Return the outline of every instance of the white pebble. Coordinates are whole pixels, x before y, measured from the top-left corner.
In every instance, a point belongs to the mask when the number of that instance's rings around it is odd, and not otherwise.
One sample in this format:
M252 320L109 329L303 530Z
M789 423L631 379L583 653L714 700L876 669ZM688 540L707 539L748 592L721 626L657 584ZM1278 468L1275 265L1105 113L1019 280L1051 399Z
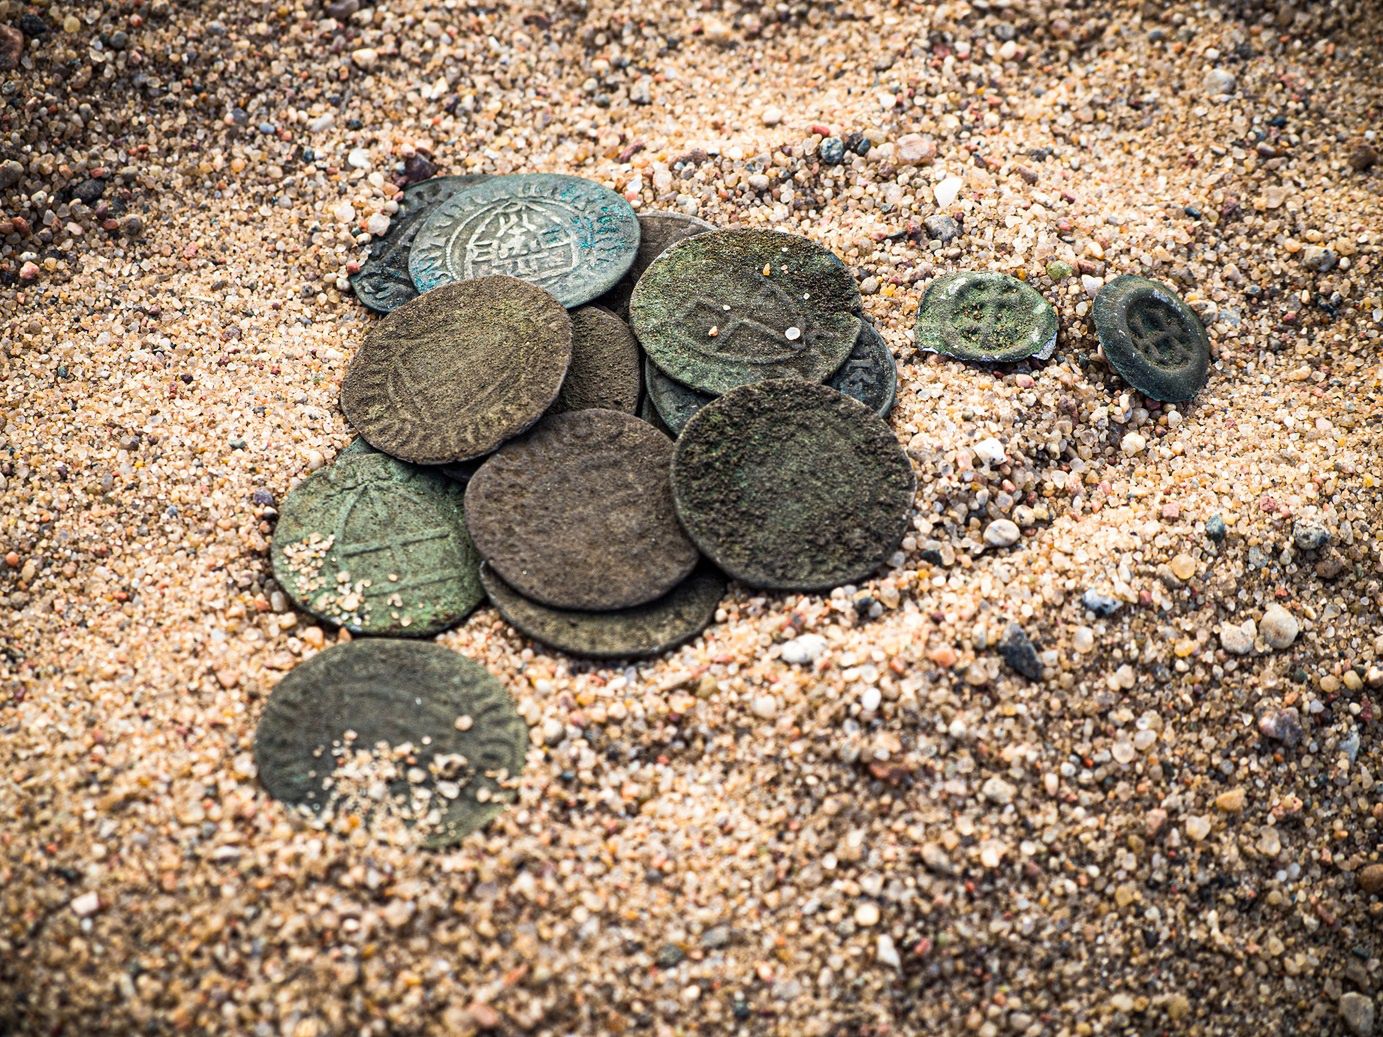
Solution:
M1146 449L1147 443L1145 437L1136 432L1129 432L1123 438L1121 442L1121 449L1124 454L1131 456L1135 456L1141 453Z
M854 911L854 920L857 925L863 928L871 927L877 924L880 919L880 912L877 904L871 901L866 901L859 904Z
M784 643L780 650L782 660L787 663L799 665L807 665L814 664L824 652L826 647L826 641L821 635L813 634L804 634Z
M751 710L757 716L763 719L770 719L776 714L778 706L776 698L770 694L762 693L753 697L751 704Z
M761 116L761 121L766 126L777 126L782 120L783 114L780 108L771 105L762 109Z
M371 68L376 62L378 58L378 52L372 48L360 48L351 52L351 59L357 66L363 69Z
M880 706L882 697L880 689L871 686L866 688L861 695L860 702L861 710L866 713L874 713Z
M985 781L981 788L982 795L987 799L997 804L1004 805L1012 802L1017 790L1012 784L997 776L993 776Z
M1241 625L1227 622L1222 624L1219 631L1219 637L1222 647L1228 652L1235 655L1246 655L1252 651L1254 638L1253 622Z
M963 185L962 179L957 176L951 176L944 179L934 187L934 195L937 205L941 208L948 208L954 203Z
M339 222L346 223L352 223L356 218L356 210L352 204L346 200L342 200L332 209L332 213Z
M1017 543L1021 535L1020 530L1016 523L1008 519L999 519L990 523L984 530L983 537L986 543L995 547L1007 547Z
M901 969L901 961L893 940L887 933L881 933L878 937L876 945L876 957L879 962L895 969Z
M1276 650L1282 650L1292 645L1298 636L1300 628L1298 620L1287 610L1280 605L1275 603L1265 611L1258 625L1259 631L1269 646Z
M975 444L973 448L975 454L980 460L989 465L995 465L1002 464L1006 459L1006 454L1004 446L997 438L988 437Z
M366 223L366 229L372 235L378 237L386 234L390 226L391 221L388 216L381 213L375 213L369 217Z
M789 341L797 341L801 336L801 329L795 326L791 326L786 329L785 336Z
M362 147L357 147L349 152L347 159L347 164L353 168L362 170L369 169L371 165L371 159L368 150Z
M88 892L74 898L70 903L72 910L80 917L87 917L95 913L101 905L98 893L94 892Z

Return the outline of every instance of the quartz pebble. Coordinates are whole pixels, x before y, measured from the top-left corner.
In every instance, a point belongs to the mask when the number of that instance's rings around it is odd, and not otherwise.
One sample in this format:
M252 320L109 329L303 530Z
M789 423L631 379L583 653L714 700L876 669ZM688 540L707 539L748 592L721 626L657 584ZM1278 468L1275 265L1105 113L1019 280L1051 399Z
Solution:
M1219 630L1219 639L1222 646L1226 651L1234 655L1247 655L1252 651L1256 632L1256 625L1252 619L1240 624L1228 622L1221 623Z
M812 665L819 659L826 647L826 640L821 635L808 633L784 642L780 649L780 656L784 662L797 665Z
M1375 1003L1371 997L1356 991L1350 991L1341 995L1339 1003L1340 1016L1349 1032L1357 1037L1372 1037L1375 1029Z
M986 543L994 547L1008 547L1017 543L1021 536L1021 532L1016 523L1008 519L999 519L992 522L985 528L983 536Z
M1282 605L1272 604L1263 614L1258 624L1258 631L1268 645L1275 650L1282 650L1288 648L1295 642L1300 628L1298 620Z

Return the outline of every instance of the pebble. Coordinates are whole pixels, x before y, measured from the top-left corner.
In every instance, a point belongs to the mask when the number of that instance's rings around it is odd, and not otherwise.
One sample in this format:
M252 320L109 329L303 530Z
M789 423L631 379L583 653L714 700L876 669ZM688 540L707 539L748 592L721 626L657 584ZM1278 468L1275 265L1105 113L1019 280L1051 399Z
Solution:
M347 156L347 164L352 168L360 170L366 170L370 168L372 164L371 156L368 150L362 147L358 147L351 150Z
M950 207L956 200L963 185L963 180L957 176L951 176L943 179L933 189L935 201L938 207L944 209Z
M1375 1027L1375 1005L1372 998L1356 991L1350 991L1341 995L1339 1003L1339 1013L1349 1031L1357 1037L1372 1037Z
M776 126L783 120L783 112L779 107L770 105L763 109L760 116L763 125L768 126Z
M1358 872L1358 884L1362 891L1370 895L1375 895L1383 892L1383 863L1374 863L1366 866Z
M901 969L902 963L893 940L887 933L880 933L876 943L876 958L879 962L896 970Z
M1237 79L1235 74L1225 69L1216 67L1208 70L1205 74L1203 81L1205 92L1212 96L1225 96L1234 93L1237 85Z
M98 892L91 891L80 895L72 899L70 905L74 913L80 917L87 917L97 912L101 906Z
M1016 523L1008 519L997 519L992 522L984 529L983 538L988 545L995 547L1008 547L1017 543L1021 536L1021 532Z
M1188 838L1195 842L1203 841L1210 834L1211 826L1210 818L1200 815L1194 815L1186 819L1185 830Z
M797 665L810 665L815 663L826 649L826 641L822 635L806 633L783 643L780 649L780 658L785 662Z
M353 222L356 218L356 210L352 204L347 200L341 200L332 208L332 214L339 222L348 224Z
M992 776L984 782L981 788L981 793L987 800L1000 805L1006 805L1012 802L1017 791L1014 785L997 776Z
M353 50L350 55L352 62L358 67L362 69L370 69L378 62L378 52L373 48L366 47Z
M1207 536L1212 542L1219 543L1225 539L1227 531L1226 525L1223 519L1219 514L1214 514L1204 523L1204 530Z
M1294 708L1273 709L1261 715L1258 721L1258 730L1263 736L1279 742L1289 747L1294 747L1302 741L1304 734L1298 710Z
M1144 436L1137 432L1129 432L1122 437L1120 447L1124 455L1135 456L1142 453L1146 448L1147 442Z
M1175 578L1182 582L1188 581L1196 574L1198 567L1194 558L1184 553L1179 553L1170 561L1169 568Z
M1219 630L1219 639L1222 646L1227 652L1236 655L1247 655L1252 651L1256 632L1256 625L1250 620L1242 624L1238 624L1227 622L1222 623Z
M923 222L925 230L929 238L945 243L950 242L961 235L961 229L958 223L950 216L945 214L935 214L925 218Z
M1121 602L1114 598L1093 589L1087 589L1082 596L1083 607L1088 611L1101 618L1106 618L1117 613L1122 606Z
M1306 269L1319 273L1327 273L1334 269L1338 263L1338 255L1332 250L1319 246L1309 246L1302 251L1302 264Z
M882 698L882 692L878 687L870 686L861 693L860 702L861 711L867 714L875 712L881 704Z
M1063 261L1056 260L1049 262L1046 266L1046 272L1048 276L1053 282L1058 283L1071 277L1075 272L1073 266Z
M1266 609L1258 624L1258 632L1273 650L1282 650L1291 646L1297 638L1300 628L1298 620L1284 607L1275 603Z
M1215 807L1223 813L1239 813L1245 808L1246 794L1244 788L1235 788L1220 794L1215 800Z
M1001 656L1006 664L1013 670L1029 680L1038 681L1043 678L1044 668L1035 646L1021 626L1012 622L1007 628L1005 637L999 647Z
M933 161L937 153L936 145L932 138L921 134L912 133L903 135L896 140L896 153L899 160L904 163L916 165L929 163Z
M14 159L8 159L0 163L0 190L8 189L19 183L24 174L24 167L20 162Z
M366 230L372 235L377 237L385 235L390 227L391 221L389 217L382 213L374 213L366 220Z
M1298 549L1308 551L1318 550L1331 542L1331 533L1317 521L1308 519L1299 519L1294 522L1293 529L1293 542Z
M836 137L827 137L821 141L818 150L818 154L822 162L829 166L839 165L843 162L845 153L845 146L842 140Z
M751 703L751 711L758 717L762 719L770 719L776 715L778 708L778 701L772 694L760 693L753 696Z
M25 37L17 28L7 25L0 25L0 71L11 71L18 68L25 48Z
M1003 443L993 436L978 441L972 448L976 456L985 464L991 466L998 466L1006 461L1006 452Z
M862 928L872 927L878 923L881 917L878 905L872 901L864 901L857 905L853 914L855 924Z

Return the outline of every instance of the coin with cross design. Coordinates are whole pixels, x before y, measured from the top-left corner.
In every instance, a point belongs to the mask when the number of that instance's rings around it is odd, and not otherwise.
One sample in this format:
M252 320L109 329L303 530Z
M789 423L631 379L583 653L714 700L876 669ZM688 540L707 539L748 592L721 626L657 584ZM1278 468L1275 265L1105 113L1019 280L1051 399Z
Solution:
M1046 360L1054 351L1059 323L1051 305L1037 290L1010 276L995 272L961 272L941 276L930 282L917 312L914 341L919 349L982 364L1012 363L1027 359Z
M1209 364L1209 339L1199 318L1176 293L1160 282L1134 275L1122 275L1106 283L1097 294L1091 314L1104 356L1122 379L1145 396L1165 402L1184 402L1194 397L1206 381Z

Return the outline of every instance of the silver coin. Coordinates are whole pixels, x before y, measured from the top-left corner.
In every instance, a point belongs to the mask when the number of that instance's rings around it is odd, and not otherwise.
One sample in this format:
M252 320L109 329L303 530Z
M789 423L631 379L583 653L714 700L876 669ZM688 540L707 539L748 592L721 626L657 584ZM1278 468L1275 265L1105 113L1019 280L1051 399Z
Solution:
M553 174L520 174L495 177L436 206L417 233L409 256L409 273L419 293L445 283L500 274L524 279L544 289L569 308L585 303L613 287L635 261L641 233L634 211L623 198L603 186L578 177Z

